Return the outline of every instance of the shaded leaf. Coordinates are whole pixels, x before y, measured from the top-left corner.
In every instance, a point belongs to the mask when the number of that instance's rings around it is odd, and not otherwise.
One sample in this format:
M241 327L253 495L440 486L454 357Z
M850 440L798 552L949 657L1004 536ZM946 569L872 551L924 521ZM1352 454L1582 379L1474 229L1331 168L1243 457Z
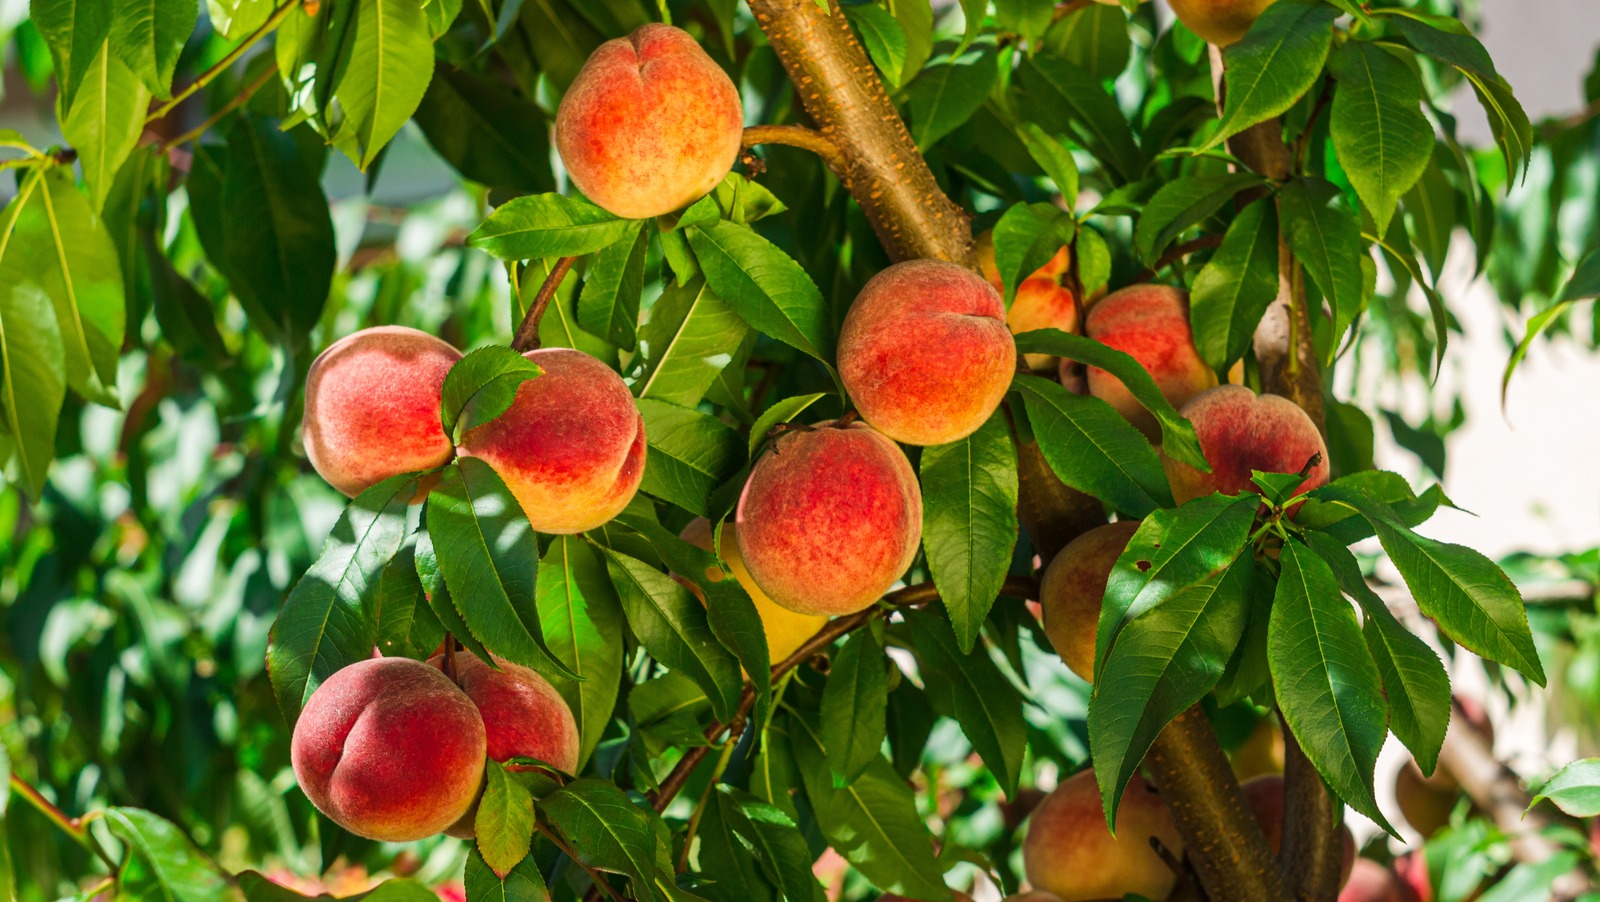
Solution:
M1315 82L1322 71L1331 46L1334 23L1341 11L1319 0L1278 0L1264 10L1243 39L1225 49L1225 102L1219 128L1200 149L1211 149L1242 130L1286 112Z

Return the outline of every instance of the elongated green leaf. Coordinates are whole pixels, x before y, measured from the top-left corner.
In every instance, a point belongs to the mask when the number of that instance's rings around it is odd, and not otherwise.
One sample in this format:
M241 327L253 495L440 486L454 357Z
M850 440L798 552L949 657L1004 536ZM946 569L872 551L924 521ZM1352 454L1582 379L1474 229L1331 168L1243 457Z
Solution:
M433 74L434 54L427 17L422 0L359 0L348 57L341 68L335 94L345 116L338 139L353 137L358 151L350 156L364 171L420 105Z
M713 416L691 409L641 397L636 403L644 419L648 450L641 490L703 516L708 515L711 491L734 473L744 463L743 442L735 431Z
M130 861L119 876L119 891L129 897L169 900L173 902L214 902L239 898L238 891L230 888L224 876L200 851L176 825L146 810L126 807L112 807L104 810L101 816L114 834L129 846Z
M198 19L198 3L181 0L114 0L110 36L111 50L144 84L155 95L162 98L170 97L174 71L180 54ZM142 117L145 108L142 103L136 112Z
M1314 84L1327 58L1332 40L1333 24L1340 14L1339 9L1317 0L1278 0L1264 10L1245 37L1225 50L1225 100L1220 126L1201 149L1210 149L1247 128L1285 112Z
M1506 402L1506 396L1511 378L1516 368L1524 358L1533 340L1570 307L1574 302L1600 297L1600 250L1595 250L1586 255L1579 263L1561 295L1554 304L1529 319L1526 334L1519 342L1508 362L1502 378L1501 391L1502 407Z
M1007 795L1014 793L1020 777L1027 740L1027 725L1022 713L1022 698L981 645L970 653L962 653L948 623L934 612L918 611L905 613L914 637L914 646L923 664L922 672L929 698L938 712L954 718Z
M114 10L110 0L35 0L29 4L29 17L48 47L58 88L58 103L70 109L81 86L86 83L94 60L110 33Z
M1050 52L1066 59L1098 79L1113 79L1127 67L1132 47L1128 18L1125 12L1108 4L1096 3L1081 7L1052 24L1044 38L1044 47Z
M85 74L85 81L70 107L58 107L63 137L78 151L93 210L100 211L121 166L133 149L142 130L150 94L137 75L116 56L109 38L95 54Z
M882 749L887 727L887 661L882 643L872 630L862 629L852 634L834 656L822 698L821 731L835 785L846 785L860 777L873 761L882 759Z
M906 90L912 121L912 134L919 148L924 150L970 119L984 101L997 76L996 55L992 47L971 48L938 64L924 68Z
M1353 553L1326 533L1312 531L1305 533L1306 544L1330 567L1344 593L1358 600L1366 616L1362 632L1379 671L1390 710L1390 729L1409 748L1425 774L1433 773L1449 722L1451 709L1450 683L1442 663L1427 643L1406 629L1365 581Z
M749 228L721 220L707 227L690 227L688 238L711 289L752 327L825 362L831 357L835 337L829 327L826 306L820 292L807 273L788 255Z
M1381 46L1350 40L1331 56L1330 71L1338 83L1330 115L1330 135L1340 162L1360 198L1372 214L1379 234L1385 234L1400 198L1420 178L1434 149L1433 130L1420 110L1421 84L1412 69Z
M1486 76L1470 71L1462 70L1475 92L1486 113L1497 145L1501 150L1506 164L1509 184L1514 184L1520 174L1524 174L1533 152L1533 132L1530 119L1504 78L1500 76Z
M535 823L534 803L530 790L509 776L501 764L490 760L485 769L485 782L474 819L474 828L477 850L496 876L504 880L527 855L530 850Z
M905 35L906 45L905 61L902 71L902 84L914 79L931 56L933 45L934 14L930 0L900 0L892 5L891 10Z
M580 738L579 766L593 753L615 708L623 665L622 633L624 628L621 608L598 553L576 536L554 536L541 562L537 578L537 599L539 614L552 654L583 680L573 680L558 676L551 681L567 703L577 721Z
M1017 124L1016 133L1033 159L1055 183L1069 211L1073 209L1079 193L1080 173L1071 152L1061 139L1054 137L1032 122L1022 121Z
M809 867L811 856L803 836L790 816L779 808L741 790L721 784L717 789L717 807L724 821L745 847L753 851L762 871L773 885L781 889L787 902L808 902L816 897L818 884ZM707 869L714 874L719 873L718 869Z
M1315 499L1342 504L1360 513L1373 527L1384 548L1410 588L1420 610L1437 623L1451 639L1474 653L1517 670L1542 686L1546 677L1531 635L1521 595L1503 571L1481 553L1465 547L1424 538L1407 527L1396 512L1361 489L1330 485L1311 493Z
M826 395L821 393L816 393L783 399L773 404L757 418L749 433L749 450L752 460L773 428L781 424L793 421L799 414Z
M1293 180L1279 192L1279 211L1282 233L1296 259L1300 261L1333 310L1333 339L1330 343L1329 358L1362 307L1362 279L1360 265L1362 246L1360 229L1354 217L1343 208L1342 193L1329 182L1310 178Z
M1254 559L1248 552L1234 558L1124 622L1098 674L1088 713L1089 741L1096 764L1095 771L1110 825L1122 795L1158 735L1172 719L1198 702L1219 682L1245 631L1249 617Z
M464 872L464 888L468 898L474 902L549 902L550 896L536 862L532 857L522 860L503 878L495 873L475 848L469 855Z
M657 871L658 836L655 828L656 818L636 805L614 784L587 777L571 783L541 801L540 808L585 864L596 869L623 875L633 881L635 894L641 897L662 898L652 887Z
M1103 400L1074 394L1053 381L1018 375L1014 384L1021 391L1029 418L1047 462L1059 478L1068 485L1092 495L1131 515L1141 516L1171 503L1171 496L1157 455L1144 436Z
M417 489L417 477L405 475L390 478L367 490L351 501L325 542L321 554L289 594L272 629L268 665L274 692L288 722L294 723L307 700L322 682L342 667L370 657L376 640L374 624L365 614L380 583L382 571L400 548L406 532L409 504Z
M630 221L621 219L586 201L557 194L541 194L514 198L499 207L468 236L467 243L503 260L517 260L580 255L594 252L620 241L633 227Z
M451 436L453 443L459 443L462 434L501 416L511 407L522 384L542 374L540 367L523 355L508 347L492 346L472 351L455 364L448 373L442 387L440 417L445 434Z
M1266 201L1249 204L1230 225L1219 248L1197 275L1190 293L1190 314L1196 346L1208 365L1219 372L1227 369L1249 350L1257 324L1277 296L1279 285L1278 217L1273 203Z
M862 4L843 7L861 37L861 43L866 45L868 55L891 88L899 88L906 64L906 33L892 13L882 7L869 4Z
M631 629L649 654L668 667L687 676L706 693L718 718L725 721L732 716L742 683L737 660L717 638L710 627L705 609L681 583L637 558L605 548L606 565Z
M439 155L464 177L484 185L530 192L551 191L554 185L549 152L549 125L538 105L514 92L498 81L445 63L438 68L414 116L429 143ZM426 7L431 11L438 3L430 2Z
M550 650L545 641L536 601L537 545L527 517L499 475L486 462L465 456L448 467L427 500L427 523L441 574L470 632L492 653L548 674L577 678Z
M1424 13L1399 7L1374 10L1389 17L1400 34L1418 51L1448 65L1486 76L1497 75L1492 58L1478 39L1472 36L1468 27L1458 19Z
M1373 784L1375 764L1386 734L1387 711L1379 672L1364 641L1353 610L1340 593L1333 573L1322 559L1294 540L1283 545L1280 576L1269 625L1268 654L1276 695L1285 723L1325 781L1347 803L1392 833L1376 802Z
M1019 72L1020 84L1026 95L1031 111L1049 131L1071 133L1124 182L1136 180L1144 169L1144 158L1120 109L1098 80L1082 68L1065 59L1045 54L1036 54L1022 61Z
M720 786L707 800L697 836L698 842L697 854L698 870L710 883L699 888L717 902L774 902L778 896L748 844L748 839L735 830L742 820L741 814L727 792L730 787Z
M1003 585L1018 536L1016 508L1018 488L1016 452L1002 413L996 412L977 432L957 442L923 449L918 469L923 490L923 540L930 570L963 654L970 653L982 626Z
M697 405L725 367L729 366L748 332L748 327L738 315L709 289L703 279L697 277L680 286L669 286L650 308L648 321L639 329L646 361L644 371L634 384L637 396L687 407Z
M1185 231L1206 221L1239 192L1263 184L1261 177L1249 171L1222 175L1198 175L1181 177L1165 183L1147 203L1136 225L1134 239L1135 250L1147 264L1154 264L1162 252Z
M576 311L579 325L587 331L605 338L611 343L627 350L636 349L639 308L644 280L645 255L648 244L648 234L640 223L631 226L632 236L625 232L622 239L597 253L587 273Z
M364 601L363 616L372 623L375 636L375 645L383 655L420 658L430 655L443 639L443 630L427 605L427 599L416 571L414 543L405 542L395 556L382 569L375 588Z

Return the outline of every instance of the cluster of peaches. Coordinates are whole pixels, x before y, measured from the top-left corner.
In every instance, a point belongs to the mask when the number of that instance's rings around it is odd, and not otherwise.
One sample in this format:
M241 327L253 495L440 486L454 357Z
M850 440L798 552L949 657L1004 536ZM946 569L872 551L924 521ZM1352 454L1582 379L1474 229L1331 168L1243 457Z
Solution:
M872 606L902 577L918 552L922 521L920 486L901 445L941 445L968 437L996 412L1018 368L1013 333L1046 327L1079 332L1134 357L1195 427L1211 473L1163 457L1177 500L1251 490L1251 469L1293 473L1326 454L1316 427L1296 405L1219 381L1193 346L1185 291L1157 285L1134 285L1096 300L1078 329L1078 299L1062 284L1069 263L1066 250L1019 285L1008 313L991 251L980 244L980 274L954 263L923 260L894 264L869 281L849 308L838 343L838 371L859 416L784 431L754 464L719 553L758 606L774 661L791 654L826 619ZM499 473L537 532L579 533L606 523L630 504L646 465L644 425L625 381L601 362L574 349L550 348L527 353L543 373L522 385L507 413L450 441L439 422L441 386L461 352L431 335L405 328L379 326L335 342L313 364L307 378L303 431L307 457L329 484L352 496L390 476L438 468L457 454L481 459ZM295 726L291 756L300 785L318 808L353 833L393 842L444 832L469 836L487 757L499 762L531 757L568 772L578 767L578 735L571 712L550 684L529 669L442 652L427 662L380 657L341 669L316 689ZM652 24L597 49L564 97L556 122L556 144L573 182L592 201L618 216L642 218L671 213L710 191L731 169L740 147L742 109L733 83L686 33ZM1104 830L1092 773L1067 780L1040 808L1025 849L1034 886L1070 900L1137 891L1159 898L1171 876L1140 837L1157 836L1176 854L1181 848L1158 797L1136 782L1122 808L1126 830L1120 843ZM1044 575L1041 598L1047 635L1074 672L1091 679L1095 630L1107 574L1138 524L1118 521L1082 536L1055 558ZM1113 375L1090 366L1081 381L1060 361L1064 381L1111 404L1154 441L1160 438L1154 419ZM711 524L699 519L683 538L710 550ZM1306 488L1327 480L1327 465L1321 462L1307 475ZM1072 850L1049 837L1073 836Z

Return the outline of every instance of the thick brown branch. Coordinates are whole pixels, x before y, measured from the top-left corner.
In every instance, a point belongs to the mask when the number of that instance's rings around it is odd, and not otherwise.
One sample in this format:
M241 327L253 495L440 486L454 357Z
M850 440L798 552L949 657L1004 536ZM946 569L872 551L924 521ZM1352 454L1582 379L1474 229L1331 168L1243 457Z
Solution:
M537 349L540 345L538 332L540 321L556 291L577 258L569 256L559 258L541 286L534 300L516 332L511 345L514 350L521 352Z
M807 150L817 155L834 173L842 178L844 173L848 171L844 155L836 144L816 130L798 125L761 125L746 128L743 133L742 147L747 148L764 144L779 144Z
M862 208L892 260L933 258L966 263L971 251L971 225L965 212L944 194L913 141L874 68L837 3L820 4L813 0L751 0L750 9L794 83L802 104L822 135L844 155L840 180Z
M1322 779L1289 732L1285 729L1285 813L1278 863L1288 885L1297 888L1303 898L1318 900L1333 900L1339 892L1343 859L1342 839L1338 829L1344 807L1327 791ZM1326 848L1328 834L1333 837L1332 853Z

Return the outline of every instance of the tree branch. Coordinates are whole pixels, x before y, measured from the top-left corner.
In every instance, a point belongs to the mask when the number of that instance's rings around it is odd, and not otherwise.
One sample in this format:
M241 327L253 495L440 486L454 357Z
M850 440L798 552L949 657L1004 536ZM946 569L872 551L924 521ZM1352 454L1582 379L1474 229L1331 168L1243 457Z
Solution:
M761 125L744 128L741 146L746 149L763 144L778 144L807 150L819 156L834 174L842 179L848 168L844 155L836 144L816 130L798 125Z

